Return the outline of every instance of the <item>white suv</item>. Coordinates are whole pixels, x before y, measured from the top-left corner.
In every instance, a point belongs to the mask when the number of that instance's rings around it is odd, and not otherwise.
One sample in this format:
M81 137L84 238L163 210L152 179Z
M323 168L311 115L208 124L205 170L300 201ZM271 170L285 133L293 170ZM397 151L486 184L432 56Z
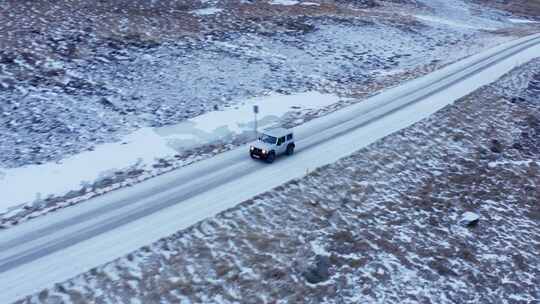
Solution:
M265 160L270 164L274 161L276 156L283 154L292 155L294 152L295 146L293 132L294 131L282 128L274 128L270 129L264 130L260 137L250 145L250 157Z

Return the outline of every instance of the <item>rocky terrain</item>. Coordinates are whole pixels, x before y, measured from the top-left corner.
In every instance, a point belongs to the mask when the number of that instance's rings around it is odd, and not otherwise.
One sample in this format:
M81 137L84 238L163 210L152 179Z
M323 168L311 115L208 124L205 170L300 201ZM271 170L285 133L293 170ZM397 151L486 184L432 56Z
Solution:
M345 158L243 203L234 208L119 259L17 302L22 303L111 303L284 303L288 302L321 303L401 302L472 303L535 303L540 301L540 192L540 59L515 70L495 83L479 90L412 126L385 138Z
M343 96L358 96L424 73L512 37L493 30L510 27L503 12L490 10L480 13L469 10L457 26L416 18L410 13L447 15L451 8L443 1L424 2L411 0L375 1L172 1L22 1L9 0L0 3L0 22L3 26L0 37L0 168L10 168L59 160L94 147L99 144L118 140L120 136L146 126L160 126L176 123L205 112L235 105L245 99L271 92L333 91Z
M124 143L124 138L138 131L155 127L174 126L205 113L235 109L252 97L278 93L324 92L344 97L336 104L309 111L291 111L280 121L284 126L291 127L359 101L386 88L394 86L492 46L539 30L538 24L512 22L513 15L499 8L494 9L469 1L372 0L358 1L172 1L22 1L0 2L0 21L5 30L0 32L0 189L11 189L13 170L29 167L45 173L40 164L60 166L71 157L95 150L107 143ZM166 157L160 156L149 162L135 162L100 171L100 175L74 181L79 186L58 192L27 189L32 200L16 201L7 198L0 202L0 228L5 228L37 216L84 201L93 196L135 183L233 148L250 140L244 136L233 136L195 148L178 149Z
M487 6L493 7L526 17L535 20L540 21L538 17L540 16L540 1L536 0L513 0L509 1L507 0L498 1L482 0L474 0L478 3Z

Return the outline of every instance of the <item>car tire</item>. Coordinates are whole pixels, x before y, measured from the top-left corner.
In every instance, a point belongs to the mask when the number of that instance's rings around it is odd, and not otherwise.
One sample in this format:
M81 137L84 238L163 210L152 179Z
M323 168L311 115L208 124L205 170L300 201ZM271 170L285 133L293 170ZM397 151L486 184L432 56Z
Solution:
M292 145L288 145L287 147L286 154L290 156L290 155L294 154L294 145L290 144Z
M269 153L266 160L267 163L273 163L275 159L275 151L274 153L273 151Z

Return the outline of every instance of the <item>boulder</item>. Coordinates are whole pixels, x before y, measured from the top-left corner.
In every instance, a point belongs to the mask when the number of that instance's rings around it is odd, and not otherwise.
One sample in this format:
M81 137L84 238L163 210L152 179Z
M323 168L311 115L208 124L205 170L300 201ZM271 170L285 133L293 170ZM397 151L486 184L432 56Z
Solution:
M466 212L460 217L459 224L465 227L473 227L477 225L479 221L480 217L479 215L473 212L468 212L470 211Z
M15 63L16 57L16 55L12 53L6 52L1 52L0 55L0 63L3 64L11 64Z
M503 147L502 143L501 143L496 139L492 139L491 141L490 150L494 153L501 153L503 151Z
M330 262L329 258L325 256L317 255L315 258L315 263L312 265L302 273L307 282L314 284L320 283L326 281L330 278Z

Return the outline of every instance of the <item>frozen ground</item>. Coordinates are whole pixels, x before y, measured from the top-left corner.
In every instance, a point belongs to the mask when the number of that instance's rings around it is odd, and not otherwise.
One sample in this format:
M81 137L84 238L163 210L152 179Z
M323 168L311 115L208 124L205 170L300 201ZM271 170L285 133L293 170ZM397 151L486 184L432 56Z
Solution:
M1 225L17 222L44 208L50 210L87 199L87 191L102 193L218 153L246 140L232 133L222 133L219 141L193 149L190 132L201 135L201 131L186 125L196 116L214 111L234 111L235 107L257 96L319 92L360 99L384 88L421 75L466 56L525 33L504 30L515 25L507 14L497 10L480 10L476 5L461 1L366 1L353 2L249 1L210 2L182 1L139 2L135 1L91 4L81 1L59 3L47 1L22 3L18 1L5 1L0 6L5 13L0 17L7 30L0 34L6 47L0 55L0 190L12 194L2 197ZM153 151L141 150L126 156L115 152L129 150L123 143L134 138L148 138L156 127L172 128L185 125L184 146L177 144L152 146ZM293 103L283 102L281 122L293 126L351 103L354 99L341 98L334 104L310 111L298 111ZM52 170L56 181L50 186L39 177ZM93 166L68 166L72 159L89 160ZM19 183L20 177L32 176L34 183ZM67 15L67 12L79 11L83 5L85 15Z
M79 205L0 232L0 285L5 287L0 296L7 303L50 286L54 282L61 282L136 250L141 247L182 230L296 178L301 178L312 168L322 167L350 155L372 143L428 117L444 107L486 85L496 81L516 67L538 57L540 53L539 34L510 42L468 58L425 76L377 95L362 102L311 121L296 128L298 152L294 157L280 159L271 166L247 158L245 146L158 177L131 188L119 190Z
M236 207L112 262L22 300L18 303L84 302L203 303L261 303L276 302L339 303L362 302L511 303L534 303L540 300L540 237L540 99L540 60L536 60L414 125L387 137L348 157L247 201ZM459 222L468 211L479 215L478 224L463 227Z

